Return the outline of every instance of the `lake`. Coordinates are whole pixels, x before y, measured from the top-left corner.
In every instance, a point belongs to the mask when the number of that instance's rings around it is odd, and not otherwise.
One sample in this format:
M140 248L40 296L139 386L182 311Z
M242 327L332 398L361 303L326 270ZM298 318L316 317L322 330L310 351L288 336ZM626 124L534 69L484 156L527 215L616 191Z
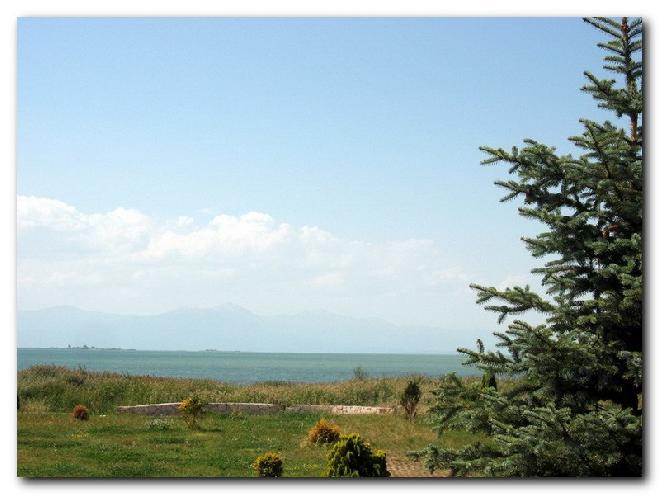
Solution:
M74 368L81 367L96 371L108 371L133 375L145 375L175 377L209 378L235 383L251 383L265 381L315 382L330 382L353 378L353 369L360 366L371 377L412 375L440 376L453 371L462 376L481 374L478 369L466 367L461 364L465 357L455 354L338 354L222 352L216 351L155 351L100 349L19 348L17 352L18 370L39 364L49 364Z

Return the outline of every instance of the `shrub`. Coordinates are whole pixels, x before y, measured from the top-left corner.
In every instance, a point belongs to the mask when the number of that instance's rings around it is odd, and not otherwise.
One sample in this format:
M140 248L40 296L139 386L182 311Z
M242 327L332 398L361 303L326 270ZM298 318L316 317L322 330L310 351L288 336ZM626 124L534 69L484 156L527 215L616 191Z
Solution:
M259 477L281 477L283 472L283 461L279 454L272 452L266 452L255 459L253 466Z
M194 428L198 426L198 421L202 414L206 403L196 396L193 396L180 402L178 408L187 424L190 428Z
M401 406L403 407L407 418L412 419L415 417L417 409L421 396L421 391L418 380L410 380L401 396L400 401Z
M386 468L386 456L384 452L378 450L374 452L368 443L363 440L357 433L353 433L345 435L341 435L339 441L335 443L328 455L328 465L327 476L332 477L387 477L391 475Z
M74 407L72 413L73 417L78 420L88 420L89 418L89 413L87 407L83 405L79 404L75 406Z
M364 380L368 378L368 373L365 369L360 366L353 368L353 378L357 380Z
M339 427L335 424L325 420L326 419L321 419L308 431L308 438L310 442L315 443L329 444L337 442L339 440L340 432Z

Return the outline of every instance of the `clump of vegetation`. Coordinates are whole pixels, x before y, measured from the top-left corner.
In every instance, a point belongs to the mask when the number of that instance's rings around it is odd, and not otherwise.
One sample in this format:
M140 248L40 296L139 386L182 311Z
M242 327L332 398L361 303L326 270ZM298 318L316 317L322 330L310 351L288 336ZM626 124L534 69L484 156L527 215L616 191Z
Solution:
M417 408L421 398L421 389L419 385L419 380L410 380L407 384L401 396L400 404L404 409L406 417L411 420L416 416Z
M155 431L169 431L173 429L174 425L173 421L169 419L158 418L154 418L147 422L146 426L148 430Z
M193 396L181 401L178 408L189 428L197 428L199 420L207 403L196 396Z
M80 420L88 420L89 418L89 414L88 409L85 405L79 404L73 407L72 415L75 419Z
M211 379L144 376L135 376L110 372L86 371L84 383L77 385L68 384L66 377L76 372L75 369L50 365L41 365L20 370L17 375L18 393L22 407L24 400L37 399L44 400L50 412L70 412L75 403L83 403L97 413L112 413L119 405L166 403L180 402L181 398L196 395L209 402L242 402L291 404L346 404L390 407L399 404L400 397L410 377L371 377L360 380L351 379L338 382L322 383L270 383L234 384ZM439 386L443 379L426 377L420 383L423 397ZM516 379L501 379L498 374L498 388L505 390L510 389ZM476 377L463 377L466 382L474 381Z
M339 441L335 443L328 455L328 462L327 477L387 477L391 475L386 468L386 454L381 450L372 451L371 446L361 438L359 434L355 433L345 435L341 435Z
M86 379L87 372L86 368L80 366L74 370L70 373L65 376L66 383L77 387L81 386L85 383Z
M274 452L266 452L255 459L253 466L259 477L281 477L283 473L283 461L280 455Z
M337 425L324 419L320 419L308 432L308 438L311 443L320 444L329 444L337 442L340 436L340 431Z
M353 369L353 378L356 380L366 380L369 376L367 371L363 368L360 366L358 366Z

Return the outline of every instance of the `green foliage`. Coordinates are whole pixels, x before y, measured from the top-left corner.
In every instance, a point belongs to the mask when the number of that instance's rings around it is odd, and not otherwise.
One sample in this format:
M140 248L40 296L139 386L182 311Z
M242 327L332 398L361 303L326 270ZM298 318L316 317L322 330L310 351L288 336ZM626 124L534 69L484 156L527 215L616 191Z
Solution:
M83 405L79 404L75 406L74 407L72 413L73 418L74 418L78 420L87 420L89 419L89 415L88 408Z
M320 419L312 428L308 433L308 440L312 443L319 444L317 443L326 444L334 443L339 440L340 432L339 427L335 424L324 419Z
M583 90L595 99L599 107L613 111L627 128L608 122L581 121L585 129L582 135L569 138L582 155L557 155L555 149L528 138L522 149L480 148L488 155L483 164L507 164L513 179L495 182L508 192L502 201L523 198L520 215L541 222L546 229L536 237L522 239L533 256L548 260L532 272L541 275L546 295L536 294L527 287L497 288L477 285L478 303L499 314L500 324L509 316L533 311L547 316L541 326L514 319L506 331L495 333L504 352L461 349L470 364L492 374L515 376L520 382L510 390L474 386L451 377L434 393L435 403L431 409L439 433L458 426L490 432L490 440L456 450L432 446L411 455L424 458L428 469L449 468L457 475L518 476L640 476L642 467L641 431L642 353L642 222L643 200L642 153L642 19L589 18L584 20L605 34L607 41L597 45L607 51L604 68L615 76L605 81L588 72Z
M178 408L186 423L191 428L195 428L198 426L198 422L202 415L205 407L208 404L197 396L193 396L180 402Z
M79 385L70 383L67 377L78 372L67 368L56 366L36 366L18 371L17 377L19 398L22 408L24 401L35 399L43 401L50 412L70 412L75 404L84 403L97 413L111 413L118 405L124 405L177 402L190 395L196 395L209 402L251 402L289 404L344 404L393 406L397 404L408 379L404 377L370 378L329 383L271 383L233 384L210 379L143 376L133 376L107 372L86 371L83 382ZM424 392L437 386L439 379L424 378L420 383Z
M353 368L353 378L356 380L366 380L368 377L368 373L365 369L360 366Z
M418 380L409 380L401 396L400 404L404 409L407 418L412 420L416 415L419 402L421 398L421 391Z
M386 468L386 456L384 452L378 450L372 451L370 445L360 438L359 434L355 433L345 435L341 435L339 441L335 443L328 455L328 468L327 475L330 477L386 477L390 475Z
M274 452L267 452L256 458L254 462L253 466L259 477L281 477L283 473L283 461L280 455Z

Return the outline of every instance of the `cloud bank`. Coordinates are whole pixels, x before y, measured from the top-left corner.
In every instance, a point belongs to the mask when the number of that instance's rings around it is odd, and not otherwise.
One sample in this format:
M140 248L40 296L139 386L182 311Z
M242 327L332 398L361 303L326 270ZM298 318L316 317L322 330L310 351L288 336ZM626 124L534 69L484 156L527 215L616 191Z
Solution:
M474 306L474 296L467 287L470 278L459 265L448 259L436 241L416 239L371 242L341 238L316 226L295 226L279 221L262 212L249 212L239 216L219 214L203 225L186 215L167 220L155 219L131 208L117 208L107 213L85 213L62 201L43 197L19 196L17 201L17 270L19 307L27 309L56 305L73 305L95 310L146 313L164 311L184 306L211 306L232 301L258 312L283 313L322 309L351 315L380 317L400 323L442 326L444 320L461 308L475 315L483 312Z

